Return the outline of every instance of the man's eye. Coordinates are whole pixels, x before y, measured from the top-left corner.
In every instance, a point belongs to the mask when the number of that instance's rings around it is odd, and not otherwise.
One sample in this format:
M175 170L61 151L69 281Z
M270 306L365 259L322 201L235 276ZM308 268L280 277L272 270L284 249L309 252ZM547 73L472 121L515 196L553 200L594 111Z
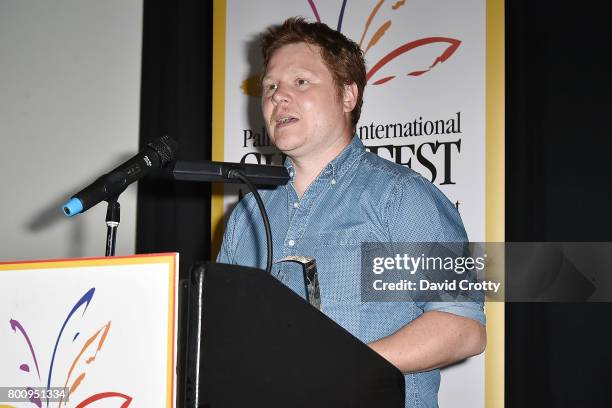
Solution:
M277 85L275 84L268 84L264 86L267 91L273 91L277 89Z
M298 86L302 86L308 84L309 82L308 80L304 79L297 79L297 81L296 81Z

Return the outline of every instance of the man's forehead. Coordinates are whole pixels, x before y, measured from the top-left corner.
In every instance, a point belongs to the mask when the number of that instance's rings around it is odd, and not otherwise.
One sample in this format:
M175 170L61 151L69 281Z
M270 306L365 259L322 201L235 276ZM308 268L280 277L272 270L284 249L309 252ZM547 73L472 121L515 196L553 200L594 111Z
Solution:
M319 46L314 45L303 42L299 43L294 43L282 46L273 53L269 60L264 73L264 79L272 74L273 75L278 71L292 71L290 72L307 71L312 72L323 68L327 69L322 59Z
M289 52L306 51L314 54L319 55L320 51L320 47L318 45L309 43L309 42L302 41L300 42L295 42L283 45L275 50L272 54L272 58L277 54L283 52Z

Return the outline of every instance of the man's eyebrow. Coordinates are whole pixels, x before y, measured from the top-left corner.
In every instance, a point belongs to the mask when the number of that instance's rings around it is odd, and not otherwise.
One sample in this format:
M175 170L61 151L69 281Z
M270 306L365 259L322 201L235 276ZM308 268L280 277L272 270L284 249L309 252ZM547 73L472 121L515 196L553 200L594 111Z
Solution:
M307 68L296 68L291 70L291 74L296 76L305 75L313 76L317 76L317 74L313 71ZM262 83L267 80L273 80L270 75L265 74L261 76L261 83Z

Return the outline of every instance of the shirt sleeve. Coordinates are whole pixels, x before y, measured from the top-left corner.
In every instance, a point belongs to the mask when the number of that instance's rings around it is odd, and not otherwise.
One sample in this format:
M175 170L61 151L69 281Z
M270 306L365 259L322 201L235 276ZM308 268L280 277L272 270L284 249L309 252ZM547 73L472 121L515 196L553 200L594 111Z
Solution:
M430 182L419 175L415 174L411 176L402 175L397 178L389 200L387 218L388 226L391 242L395 243L410 242L467 242L467 236L462 222L458 212L454 206L443 193ZM417 306L425 312L430 311L441 311L473 319L484 325L485 323L484 306L482 301L467 300L463 301L433 302L416 302Z
M224 230L223 238L220 250L217 256L217 262L228 264L236 264L234 255L235 253L235 235L237 226L241 211L244 211L245 197L236 204L231 213Z
M235 205L229 217L226 225L220 250L217 256L217 262L228 264L237 264L236 255L237 247L241 238L247 228L252 227L252 223L245 219L245 215L253 213L256 202L252 194L248 193L239 201Z
M234 220L233 222L233 214L228 221L224 232L221 247L216 260L218 263L231 264L233 258L231 254L232 252L230 249L232 240Z

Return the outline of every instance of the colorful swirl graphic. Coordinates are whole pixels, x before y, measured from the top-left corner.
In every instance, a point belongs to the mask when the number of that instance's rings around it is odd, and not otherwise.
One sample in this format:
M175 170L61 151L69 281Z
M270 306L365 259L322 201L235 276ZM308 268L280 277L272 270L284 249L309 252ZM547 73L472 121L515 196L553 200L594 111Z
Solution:
M109 321L88 337L70 365L63 386L69 389L71 399L78 395L77 390L86 378L86 371L96 359L108 338L112 321ZM95 288L89 288L75 304L65 318L55 341L50 361L46 383L43 388L50 391L52 382L57 387L57 382L53 380L54 369L57 353L60 346L64 333L68 324L81 308L82 310L81 318L84 316L94 296ZM34 346L23 324L12 317L9 322L12 331L20 335L28 349L32 361L21 363L18 368L22 373L30 377L35 376L32 386L41 387L42 378L41 380L39 363ZM76 407L81 408L86 407L97 401L105 399L117 399L122 404L117 406L123 408L129 407L133 399L131 396L115 391L107 391L94 394L83 399ZM39 408L43 406L49 407L51 401L47 398L44 402L39 398L31 397L28 402ZM83 362L86 369L75 373L79 362ZM56 407L61 408L67 404L61 398L57 403ZM72 336L71 344L75 342L81 333L77 332ZM9 405L0 405L0 408L16 408ZM36 372L32 372L32 363Z

